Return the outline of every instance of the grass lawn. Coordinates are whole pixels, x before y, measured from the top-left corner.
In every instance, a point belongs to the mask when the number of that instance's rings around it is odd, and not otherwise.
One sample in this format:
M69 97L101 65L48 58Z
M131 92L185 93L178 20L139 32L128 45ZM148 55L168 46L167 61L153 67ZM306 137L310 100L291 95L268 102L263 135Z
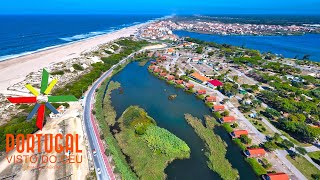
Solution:
M122 149L123 153L127 155L127 161L140 179L144 180L165 179L166 177L164 170L170 162L176 159L184 159L190 157L190 149L186 143L168 131L155 125L155 121L150 117L147 114L144 110L136 106L129 106L118 120L121 131L115 135L119 145Z
M308 153L309 157L312 158L313 161L319 165L320 165L320 151L315 151L317 152L312 152Z
M267 173L267 170L254 158L247 158L246 160L250 165L253 169L255 173L259 176L260 176Z
M297 157L294 159L292 159L288 154L286 158L298 169L305 175L307 179L313 179L312 176L312 174L318 174L320 173L319 170L303 157L301 156Z
M216 172L220 175L222 179L238 179L239 175L237 170L233 168L229 161L227 160L225 156L226 156L227 148L225 143L218 135L214 134L213 129L215 125L216 121L214 118L210 118L206 117L205 119L206 127L204 126L203 125L201 120L192 116L193 115L187 114L186 113L185 118L188 123L188 124L192 126L199 137L204 141L206 149L205 151L205 155L206 155L208 159L207 164L210 169Z
M251 123L261 132L266 135L273 136L274 134L272 130L268 128L268 126L263 122L259 120L251 119L253 118L248 118Z

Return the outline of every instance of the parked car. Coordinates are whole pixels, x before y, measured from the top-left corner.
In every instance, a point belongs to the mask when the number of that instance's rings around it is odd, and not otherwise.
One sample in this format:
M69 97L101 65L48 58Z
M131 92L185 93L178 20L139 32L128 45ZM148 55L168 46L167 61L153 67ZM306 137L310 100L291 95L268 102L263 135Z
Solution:
M100 174L101 174L101 169L99 168L97 168L97 173Z

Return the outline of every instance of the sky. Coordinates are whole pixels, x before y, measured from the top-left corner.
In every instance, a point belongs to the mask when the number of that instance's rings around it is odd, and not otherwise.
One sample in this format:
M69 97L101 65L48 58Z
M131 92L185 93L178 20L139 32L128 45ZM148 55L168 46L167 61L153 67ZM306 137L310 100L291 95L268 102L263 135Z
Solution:
M0 0L0 14L298 14L320 14L320 0L240 0L111 0L113 1L107 0Z

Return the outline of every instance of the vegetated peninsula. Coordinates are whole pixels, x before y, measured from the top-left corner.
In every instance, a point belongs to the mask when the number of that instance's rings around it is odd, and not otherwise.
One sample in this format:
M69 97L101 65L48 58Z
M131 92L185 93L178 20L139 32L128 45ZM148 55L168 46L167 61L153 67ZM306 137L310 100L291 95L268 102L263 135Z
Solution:
M231 180L238 179L239 175L237 170L232 168L232 166L229 161L225 158L227 150L227 146L225 143L218 135L214 134L213 129L215 125L214 123L215 119L208 117L205 118L205 127L203 124L201 120L189 114L185 114L185 119L188 123L189 125L193 127L198 136L204 141L205 145L205 155L206 155L208 159L207 164L210 169L218 173L222 179L229 180Z
M120 129L118 133L114 134L123 152L127 157L129 163L139 178L140 179L165 179L165 175L164 170L170 162L176 159L184 159L190 157L190 149L186 143L167 130L157 126L155 120L149 116L143 109L136 106L129 106L118 120Z

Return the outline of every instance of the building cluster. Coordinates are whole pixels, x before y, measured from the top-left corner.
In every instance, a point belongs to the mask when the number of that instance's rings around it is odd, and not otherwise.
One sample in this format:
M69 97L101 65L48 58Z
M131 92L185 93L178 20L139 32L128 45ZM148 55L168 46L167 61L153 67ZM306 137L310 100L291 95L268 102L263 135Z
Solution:
M169 27L171 26L167 26L167 21L162 21L158 22L152 23L147 26L141 30L140 35L143 38L154 40L169 40L174 41L178 39L178 37L172 33L172 28Z
M143 39L144 38L152 40L170 40L174 41L177 40L178 37L177 36L173 34L172 30L167 25L167 21L162 21L158 22L152 23L147 26L141 30L140 35Z
M150 26L154 28L173 30L184 30L191 31L204 32L213 34L228 35L266 35L287 34L285 35L296 34L309 33L320 32L320 28L312 26L302 26L292 25L288 26L282 25L278 25L256 24L250 24L228 23L217 22L195 21L183 21L173 22L169 20L164 21L160 21Z

